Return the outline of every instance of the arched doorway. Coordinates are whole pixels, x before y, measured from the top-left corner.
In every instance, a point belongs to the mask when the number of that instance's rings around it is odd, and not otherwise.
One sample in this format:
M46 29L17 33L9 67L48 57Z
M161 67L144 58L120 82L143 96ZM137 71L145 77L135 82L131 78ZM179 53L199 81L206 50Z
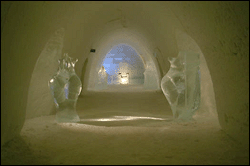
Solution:
M96 44L93 44L93 48L97 50L95 51L97 52L89 54L89 67L87 67L87 71L89 74L88 81L83 84L87 83L86 84L86 91L96 91L95 85L98 81L98 74L103 66L107 70L107 66L112 60L117 61L117 70L120 62L121 71L123 72L115 71L119 74L127 77L127 72L132 81L130 84L144 85L139 89L146 90L160 90L160 82L161 76L159 67L156 59L153 55L153 50L145 44L145 40L141 39L136 32L123 29L118 29L118 30L108 33L101 38ZM115 47L119 47L122 45L126 45L128 50L133 50L134 56L135 58L132 57L132 53L130 57L126 57L121 53L120 57L116 57L116 59L111 59L110 54L107 59L105 59L107 54ZM129 66L133 68L134 67L132 76L129 74L128 69ZM112 81L113 85L120 85ZM130 62L131 64L128 63L129 59L133 61L135 62ZM108 82L111 83L110 75ZM127 82L123 79L124 83ZM106 67L102 65L106 65ZM114 65L114 63L111 64Z
M110 85L127 85L125 84L134 85L142 85L144 82L144 76L143 74L145 70L144 65L141 58L138 56L136 50L134 50L131 46L124 44L117 44L119 45L114 46L106 55L103 61L102 66L104 66L105 70L108 75L107 84Z

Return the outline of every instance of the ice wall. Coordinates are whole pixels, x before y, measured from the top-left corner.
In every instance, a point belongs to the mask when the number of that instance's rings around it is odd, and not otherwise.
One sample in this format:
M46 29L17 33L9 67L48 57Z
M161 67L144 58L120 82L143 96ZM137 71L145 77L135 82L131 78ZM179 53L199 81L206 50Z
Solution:
M44 115L50 115L50 114L55 112L55 108L53 103L53 99L48 88L48 81L53 74L57 71L58 65L58 59L60 59L62 52L64 36L65 31L64 28L60 28L53 34L46 44L37 61L34 69L32 75L29 88L27 105L26 114L26 118L31 118Z

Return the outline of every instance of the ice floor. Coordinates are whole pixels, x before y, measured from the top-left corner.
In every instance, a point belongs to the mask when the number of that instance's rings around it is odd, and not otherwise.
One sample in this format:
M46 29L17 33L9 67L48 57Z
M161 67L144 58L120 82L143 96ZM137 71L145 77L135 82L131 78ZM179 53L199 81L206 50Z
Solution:
M96 164L100 165L115 164L124 165L131 164L138 165L151 164L155 165L160 164L182 164L186 165L195 164L199 165L204 164L221 164L225 165L240 164L249 164L249 148L240 146L242 145L229 137L221 130L217 119L206 116L195 116L194 121L190 122L173 122L170 108L162 92L160 91L153 91L141 92L139 87L129 92L125 86L120 93L115 92L115 87L111 93L106 91L100 92L92 92L80 97L77 106L77 110L81 119L81 123L66 123L58 124L54 122L55 115L34 118L26 121L21 132L21 136L6 144L1 150L1 164L69 164Z

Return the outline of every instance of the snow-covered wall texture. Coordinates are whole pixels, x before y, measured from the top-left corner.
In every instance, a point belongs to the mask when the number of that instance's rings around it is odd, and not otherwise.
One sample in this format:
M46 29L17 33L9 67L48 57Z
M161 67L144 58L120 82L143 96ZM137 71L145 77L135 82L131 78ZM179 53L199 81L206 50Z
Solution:
M63 39L64 35L64 30L65 29L61 28L55 32L46 44L36 63L35 67L33 71L29 87L28 98L26 112L26 118L30 118L37 117L43 115L49 115L54 112L55 112L55 108L53 100L53 98L48 87L48 83L52 76L57 72L59 64L58 60L62 58Z
M64 44L62 52L68 52L71 57L79 58L79 62L76 65L76 74L81 77L82 67L88 57L88 64L84 78L91 80L91 74L90 69L97 66L92 66L90 51L91 47L97 50L101 47L111 49L103 46L106 37L102 40L103 35L110 36L113 31L120 29L135 34L137 40L141 42L147 53L149 58L154 56L154 50L160 50L157 59L153 60L155 65L158 69L159 77L165 74L169 68L169 64L167 60L168 56L177 56L178 52L178 47L175 32L178 29L184 32L192 38L197 44L205 57L212 79L219 121L223 130L235 139L241 141L242 143L249 144L249 2L245 1L193 2L164 2L166 1L159 2L155 1L147 2L136 1L130 2L122 2L64 1L60 2L52 1L24 2L20 1L12 2L10 6L1 0L1 46L1 146L19 134L24 122L26 116L27 100L32 76L36 63L51 35L58 29L62 27L65 28L65 33ZM130 42L126 44L134 46ZM143 47L137 47L133 46L137 49ZM145 57L144 61L148 62Z
M186 33L194 39L200 48L205 58L212 78L218 115L220 123L224 131L230 135L235 139L249 144L249 2L238 2L234 1L226 2L218 1L220 2L185 2L181 3L175 2L170 2L169 6L178 18L186 31Z

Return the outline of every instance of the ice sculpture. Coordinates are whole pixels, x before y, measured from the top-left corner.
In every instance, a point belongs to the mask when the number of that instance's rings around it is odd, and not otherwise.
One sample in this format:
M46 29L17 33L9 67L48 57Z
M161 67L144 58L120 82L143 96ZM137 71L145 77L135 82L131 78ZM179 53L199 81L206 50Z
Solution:
M57 110L56 116L56 120L58 123L63 122L76 122L80 121L80 119L76 111L76 104L77 100L82 88L82 84L78 76L76 75L74 67L75 67L75 63L79 60L69 57L67 53L65 53L63 57L58 61L59 63L59 68L56 74L50 79L49 83L49 87L51 91Z
M98 90L107 89L107 85L108 79L107 81L108 77L108 74L107 74L105 69L103 65L98 72L98 77L97 81L95 85L95 89Z
M152 62L150 64L150 61L147 65L147 66L144 73L143 72L144 76L144 89L159 89L159 87L156 75L154 69Z
M191 120L195 112L198 108L200 103L200 70L199 65L200 63L199 58L199 54L194 53L190 52L179 52L178 58L168 58L171 64L170 69L166 75L162 78L161 85L162 90L170 105L173 113L174 118L180 120Z
M119 76L119 80L120 84L129 84L129 73L119 73L118 76Z

